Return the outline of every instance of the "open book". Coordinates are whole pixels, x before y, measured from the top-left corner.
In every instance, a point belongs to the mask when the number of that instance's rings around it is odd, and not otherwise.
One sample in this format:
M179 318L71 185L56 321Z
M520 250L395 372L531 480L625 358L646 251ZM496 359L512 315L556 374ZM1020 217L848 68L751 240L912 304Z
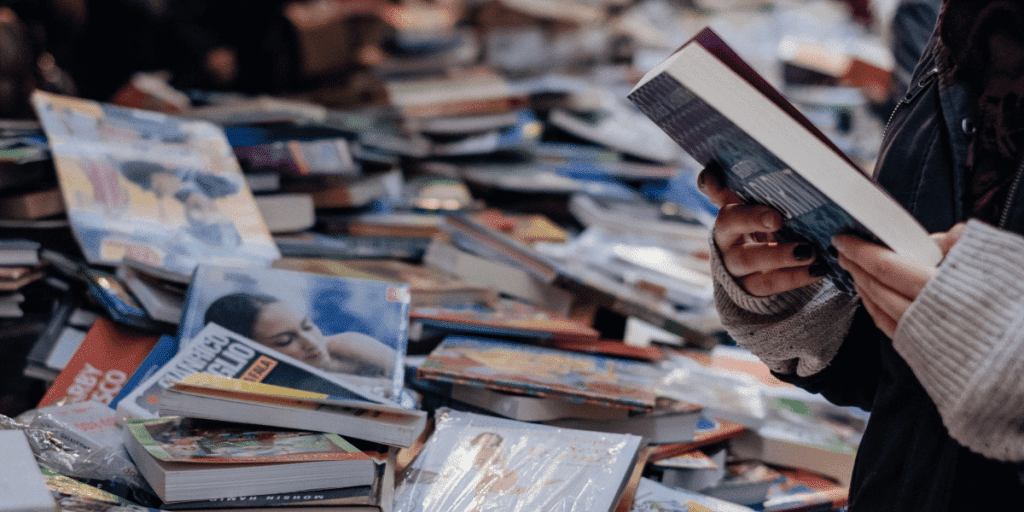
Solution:
M941 252L920 224L890 196L877 185L709 28L702 31L643 77L627 97L693 157L706 166L722 169L726 185L747 202L771 205L783 214L785 221L779 236L785 240L807 240L816 246L819 260L830 265L829 275L841 290L853 294L852 280L827 250L834 233L850 232L878 242L918 264L934 266L941 260Z

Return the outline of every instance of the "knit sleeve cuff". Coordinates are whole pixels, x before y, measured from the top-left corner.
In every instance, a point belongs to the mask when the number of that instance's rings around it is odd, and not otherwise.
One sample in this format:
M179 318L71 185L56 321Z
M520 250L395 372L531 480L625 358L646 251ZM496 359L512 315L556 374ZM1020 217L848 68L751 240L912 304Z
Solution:
M766 297L758 297L748 294L724 267L720 251L712 240L712 268L715 284L715 303L720 318L727 331L739 345L753 352L772 370L778 373L806 377L823 370L837 353L852 323L857 304L853 298L841 293L827 279L799 289Z
M935 274L901 319L894 337L894 346L911 368L936 405L951 436L965 446L987 457L1008 461L1024 461L1024 410L1020 406L1024 401L1024 238L972 220L961 239L949 252Z

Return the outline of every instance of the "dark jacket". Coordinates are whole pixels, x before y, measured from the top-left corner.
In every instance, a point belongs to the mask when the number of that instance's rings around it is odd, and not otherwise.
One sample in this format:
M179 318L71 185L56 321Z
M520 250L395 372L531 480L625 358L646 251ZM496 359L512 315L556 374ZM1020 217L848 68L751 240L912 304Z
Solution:
M901 511L1024 510L1024 487L1020 465L996 462L968 450L950 437L934 404L889 339L878 330L862 307L838 353L827 368L809 377L775 374L782 379L823 395L837 404L859 406L873 413L861 444L851 483L851 511ZM916 69L910 86L887 125L875 175L877 180L931 232L944 231L966 218L968 159L977 101L971 90L951 77L937 37L933 36ZM1001 228L1024 234L1024 187L1013 187Z

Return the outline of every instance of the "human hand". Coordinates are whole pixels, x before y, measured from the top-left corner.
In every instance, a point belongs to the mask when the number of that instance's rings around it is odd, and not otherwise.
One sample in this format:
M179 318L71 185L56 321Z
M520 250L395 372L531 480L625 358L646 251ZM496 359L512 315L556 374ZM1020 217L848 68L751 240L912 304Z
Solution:
M839 255L839 264L853 276L855 289L878 328L892 339L899 321L937 269L912 263L889 249L852 235L840 235L833 238L832 242ZM949 231L932 235L944 256L961 237L966 224L961 222Z
M769 206L749 204L723 185L715 175L714 171L706 168L698 175L698 188L720 208L713 230L714 241L722 255L723 263L726 269L749 294L756 296L766 296L793 290L813 283L822 277L826 270L824 263L815 263L815 252L811 244L800 242L778 243L773 235L782 227L783 219L779 212Z

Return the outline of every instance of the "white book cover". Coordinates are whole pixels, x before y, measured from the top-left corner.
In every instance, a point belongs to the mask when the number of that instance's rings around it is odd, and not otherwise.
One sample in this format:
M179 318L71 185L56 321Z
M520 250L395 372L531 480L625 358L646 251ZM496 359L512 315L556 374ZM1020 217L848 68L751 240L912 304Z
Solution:
M436 429L417 458L405 472L395 494L395 512L499 511L608 512L616 505L625 481L633 469L641 438L634 436L562 429L444 409L439 409L436 416Z
M43 476L36 462L25 434L19 430L1 430L0 435L0 494L0 512L51 512L56 510L56 504L46 484Z

